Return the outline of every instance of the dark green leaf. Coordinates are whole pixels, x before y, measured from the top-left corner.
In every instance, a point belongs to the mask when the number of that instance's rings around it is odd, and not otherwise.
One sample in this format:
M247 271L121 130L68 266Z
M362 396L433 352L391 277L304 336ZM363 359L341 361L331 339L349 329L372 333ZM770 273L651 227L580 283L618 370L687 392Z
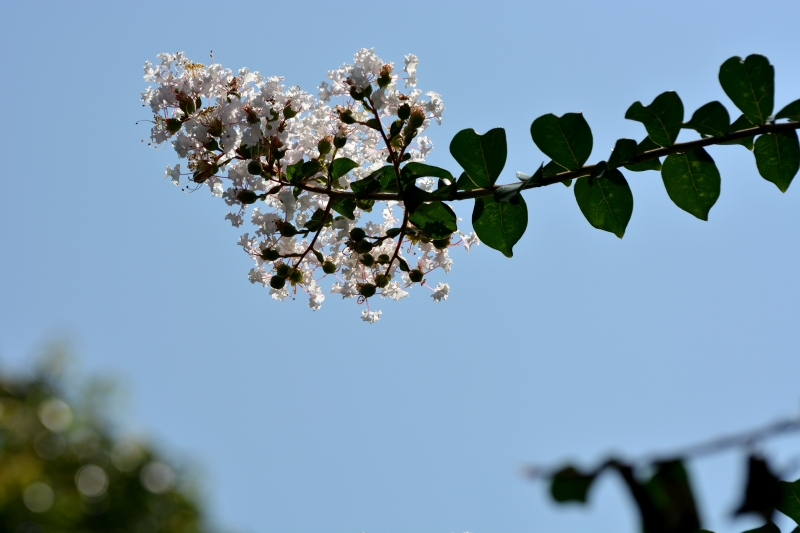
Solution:
M629 170L638 172L652 170L658 171L662 169L662 166L658 158L628 165L624 167ZM647 137L637 145L637 155L652 150L660 148L660 146Z
M467 179L463 180L459 179L459 189L468 190L489 187L494 184L504 167L507 155L507 147L505 130L501 128L495 128L480 136L472 129L463 130L457 133L450 144L450 151L455 160L460 164L465 171Z
M593 138L590 127L581 113L566 113L561 117L551 114L544 115L536 119L532 124L530 130L532 138L538 148L555 162L568 170L574 170L583 166L591 153L593 144Z
M303 163L301 171L301 178L306 178L312 176L320 171L322 167L320 163L315 160L311 160Z
M682 125L684 116L684 109L680 97L674 91L668 91L657 96L650 106L644 106L638 101L631 105L625 114L625 118L643 123L650 138L657 144L665 147L673 145L676 141Z
M576 502L585 503L587 500L587 495L588 491L596 477L596 473L591 473L587 474L580 471L571 466L569 466L560 470L553 475L550 488L553 499L558 502Z
M783 108L776 114L775 119L779 119L786 118L795 121L800 121L800 100L796 100Z
M441 179L445 179L452 182L455 180L452 175L448 170L438 167L416 162L412 162L405 165L401 170L401 175L403 179L413 179L425 177L435 177Z
M800 525L800 479L792 483L783 481L779 482L779 487L780 495L777 502L776 509L796 522Z
M657 511L658 518L649 523L645 522L645 531L654 533L658 532L671 533L687 533L697 531L701 526L688 474L681 460L674 460L656 463L656 472L643 486L650 501Z
M730 129L730 133L736 132L755 127L755 125L747 119L744 115L740 115L731 125ZM754 136L749 136L751 137L742 138L721 143L725 145L733 145L737 144L743 146L749 150L753 149L754 142L753 144Z
M522 236L527 226L528 218L527 208L524 198L520 196L518 203L497 202L493 197L485 197L476 199L472 217L473 227L481 241L488 246L499 251L508 257L512 257L513 253L512 249Z
M302 168L304 163L302 159L294 164L287 166L285 170L285 175L288 182L293 184L302 178Z
M765 124L768 118L772 114L774 102L774 69L766 57L754 54L747 57L744 61L738 56L730 58L721 65L719 75L719 81L724 91L733 102L753 124L760 125Z
M543 168L543 177L550 177L555 176L563 172L568 172L568 170L554 161L549 161ZM572 179L561 182L567 187L570 187L572 183Z
M683 127L693 129L703 136L721 137L727 134L730 128L730 116L725 107L719 101L713 101L702 106L694 113L690 121L686 123Z
M419 205L416 209L409 217L410 221L432 239L442 239L448 237L457 230L456 215L448 205L441 202L431 202L431 203Z
M331 207L333 210L351 220L355 219L354 211L357 206L356 201L352 199L341 198L331 199Z
M419 206L425 202L433 200L433 195L413 184L405 187L401 194L403 199L404 205L410 214L414 212L417 208Z
M771 522L776 508L781 498L781 489L778 478L774 475L766 461L758 456L751 455L748 459L748 472L744 495L742 503L735 512L736 515L752 513L758 514L766 520Z
M608 161L608 166L612 168L619 167L621 163L628 161L634 157L638 153L636 140L631 139L620 139L616 141L615 146Z
M588 177L578 179L575 184L574 191L577 202L582 212L591 225L599 229L610 232L622 239L633 210L633 197L629 186L621 172L616 169L607 169L601 177Z
M318 208L311 217L304 225L305 228L311 231L316 231L328 223L332 222L333 218L331 214L329 213L326 214L324 210Z
M338 158L333 161L331 165L331 175L334 180L338 179L346 174L351 170L360 166L356 162L348 158Z
M540 181L543 176L543 170L544 166L540 165L539 169L531 176L517 183L500 186L495 192L494 197L498 202L516 202L519 197L522 190Z
M800 168L800 147L796 131L790 131L760 135L755 142L754 153L759 172L763 178L775 184L782 192L786 192L792 180Z
M779 528L772 522L768 522L768 523L758 528L750 530L745 531L744 533L781 533Z
M387 165L373 172L366 177L350 184L351 190L358 195L363 195L378 192L398 192L395 175L395 171L393 166Z
M688 153L668 155L664 162L662 170L662 178L666 189L670 198L677 206L702 220L708 220L709 211L719 197L721 181L719 172L711 156L701 148Z

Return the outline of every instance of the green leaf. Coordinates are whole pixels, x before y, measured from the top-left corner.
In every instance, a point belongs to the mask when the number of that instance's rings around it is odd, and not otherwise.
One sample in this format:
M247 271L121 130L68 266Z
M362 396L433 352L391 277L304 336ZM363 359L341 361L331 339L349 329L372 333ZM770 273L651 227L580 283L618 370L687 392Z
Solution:
M451 183L455 181L452 175L448 170L438 167L416 162L412 162L405 165L401 170L401 179L404 184L412 182L418 178L429 177L435 177L441 179L445 179L451 182Z
M768 522L768 523L758 528L753 529L745 531L744 533L781 533L779 528L772 522Z
M355 220L355 216L354 211L357 206L356 201L352 199L340 198L331 199L331 207L333 210L351 220Z
M555 473L552 477L550 491L554 500L561 503L566 502L575 502L586 503L588 491L596 477L596 473L587 474L580 471L569 465Z
M536 119L532 124L530 130L532 139L539 149L555 162L568 170L574 170L582 167L591 154L593 143L593 138L590 127L581 113L567 113L560 117L553 114L544 115Z
M664 162L662 170L662 178L668 195L677 206L702 220L708 220L709 211L719 197L721 180L719 172L712 158L703 148L688 153L668 155Z
M576 181L574 189L575 197L579 207L589 223L596 228L613 233L620 238L624 237L625 230L633 212L633 197L629 185L620 171L616 169L607 169L601 177L594 178L590 177L581 178Z
M699 108L693 115L690 121L683 125L684 128L693 129L703 136L721 137L727 134L730 129L730 116L724 105L717 101L712 101Z
M448 205L441 202L432 202L417 206L416 210L408 217L410 221L432 239L442 239L448 237L457 230L456 215Z
M731 124L729 133L732 133L755 127L755 125L743 115L741 115ZM754 142L753 144L754 136L719 143L725 145L741 145L749 150L753 150Z
M772 133L759 136L755 142L754 154L759 172L763 178L775 184L782 192L786 192L792 180L800 168L800 147L796 131L789 131L785 132Z
M800 525L800 479L792 483L783 481L779 482L779 488L780 494L776 508L780 512L792 519Z
M636 140L631 139L620 139L616 141L615 146L608 161L608 166L612 168L619 167L621 163L628 161L634 157L638 153Z
M325 225L329 224L333 220L333 216L329 213L326 214L324 210L318 208L312 216L304 225L305 228L311 231L316 231Z
M509 258L513 256L512 248L517 243L524 233L527 226L528 218L527 208L524 198L520 196L518 203L497 202L493 197L485 197L476 199L472 217L473 227L478 236L484 244L499 251Z
M658 158L628 165L624 167L629 170L638 172L652 170L659 171L663 168ZM651 140L650 137L646 137L637 145L637 155L648 151L660 148L661 147Z
M294 164L287 166L285 170L285 175L288 182L293 184L302 178L302 168L304 163L302 159Z
M358 167L360 165L352 160L348 158L343 158L334 159L331 165L331 175L334 180L338 179L346 174L351 170Z
M554 161L550 161L543 167L542 172L542 177L552 177L563 172L567 172L568 170ZM561 182L567 187L570 187L572 183L572 179Z
M680 98L673 90L661 94L654 99L650 106L644 106L638 101L631 105L625 114L625 118L643 123L650 138L657 144L664 147L672 146L676 141L681 128L684 116L684 108Z
M655 463L656 472L643 486L653 508L646 510L641 508L644 524L644 530L650 532L680 533L697 531L700 527L700 522L688 474L681 460L672 460Z
M800 100L797 100L783 107L776 115L775 120L785 118L795 121L800 121Z
M781 498L781 492L780 481L771 470L767 462L761 457L752 454L748 459L748 472L743 501L736 511L735 515L754 513L771 522L776 508Z
M368 175L369 176L351 183L350 187L353 192L358 195L363 195L378 192L398 192L395 176L394 166L386 165Z
M766 57L754 54L747 57L744 61L738 56L730 58L721 65L719 75L719 81L724 91L733 102L754 125L763 125L772 113L774 104L774 69Z
M303 163L300 174L300 178L306 178L312 176L317 173L322 169L322 165L317 160L311 160Z
M489 187L493 185L499 176L505 164L507 156L507 147L505 130L501 128L495 128L480 136L472 129L462 130L455 135L450 145L450 151L453 157L465 171L467 178L463 181L459 180L460 189L467 190Z

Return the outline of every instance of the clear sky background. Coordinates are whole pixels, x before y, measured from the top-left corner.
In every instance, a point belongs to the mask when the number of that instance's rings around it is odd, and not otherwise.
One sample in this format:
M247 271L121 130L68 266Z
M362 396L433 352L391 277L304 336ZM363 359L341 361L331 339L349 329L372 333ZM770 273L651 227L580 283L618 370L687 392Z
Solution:
M733 55L765 54L777 68L776 109L800 96L800 3L795 1L629 2L352 2L2 2L3 193L0 198L0 351L4 366L25 367L40 344L53 336L71 338L86 371L119 376L131 398L127 428L146 432L177 459L202 469L210 512L220 525L241 532L625 532L638 528L628 496L613 476L600 479L586 508L555 507L542 484L524 480L519 469L525 463L557 464L570 458L588 466L614 452L629 456L674 448L797 414L800 403L800 182L784 194L758 176L752 154L740 146L710 148L723 176L722 193L706 224L672 205L657 173L627 173L636 200L624 241L588 226L569 189L559 186L529 192L530 226L511 260L484 246L467 253L455 250L449 301L436 304L421 290L400 303L382 302L383 320L371 326L359 320L360 307L332 296L313 314L302 299L280 304L246 278L252 261L235 245L239 232L223 220L226 206L206 193L187 195L162 178L165 167L178 161L170 150L152 151L140 142L149 132L139 98L143 63L163 51L183 51L201 63L214 58L234 70L244 66L314 91L326 73L366 46L398 65L409 51L419 56L420 89L440 92L447 108L443 125L427 131L437 147L428 162L457 170L446 147L459 129L506 127L510 148L503 182L545 160L528 136L531 121L542 114L582 111L595 132L592 162L607 156L617 137L643 138L643 126L622 118L629 104L675 89L689 113L708 101L719 100L738 115L717 82L718 65ZM731 519L743 475L743 454L729 453L690 464L707 527L730 533L758 525L756 521ZM779 466L798 456L800 437L786 437L764 447ZM468 222L472 203L455 207Z

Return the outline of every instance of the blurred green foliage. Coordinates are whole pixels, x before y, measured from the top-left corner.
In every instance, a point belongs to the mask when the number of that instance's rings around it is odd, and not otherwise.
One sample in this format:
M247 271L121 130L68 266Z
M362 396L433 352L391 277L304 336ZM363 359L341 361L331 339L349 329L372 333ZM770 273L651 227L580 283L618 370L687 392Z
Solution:
M16 377L0 374L0 531L9 533L114 532L139 533L198 533L208 531L195 489L181 474L146 443L118 437L114 426L106 414L111 388L102 382L77 386L64 379L56 361L51 358L49 364L42 365L31 377Z

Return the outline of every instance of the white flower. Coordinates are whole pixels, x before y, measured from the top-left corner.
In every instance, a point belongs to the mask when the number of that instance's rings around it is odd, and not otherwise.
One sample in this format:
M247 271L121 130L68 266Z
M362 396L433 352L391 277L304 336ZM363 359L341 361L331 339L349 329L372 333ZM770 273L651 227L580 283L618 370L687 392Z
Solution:
M165 178L171 178L171 182L175 185L179 185L181 164L177 164L174 168L171 166L167 166L164 175Z
M405 87L410 87L416 86L417 82L416 73L416 69L419 62L417 57L413 54L409 54L405 56L404 61L405 66L404 70L408 75L408 76L405 82Z
M440 282L436 287L433 294L431 295L435 302L439 302L448 298L450 288L448 284Z
M380 311L371 311L364 309L366 310L362 311L361 317L363 321L371 323L371 324L376 322L380 319L382 312Z

